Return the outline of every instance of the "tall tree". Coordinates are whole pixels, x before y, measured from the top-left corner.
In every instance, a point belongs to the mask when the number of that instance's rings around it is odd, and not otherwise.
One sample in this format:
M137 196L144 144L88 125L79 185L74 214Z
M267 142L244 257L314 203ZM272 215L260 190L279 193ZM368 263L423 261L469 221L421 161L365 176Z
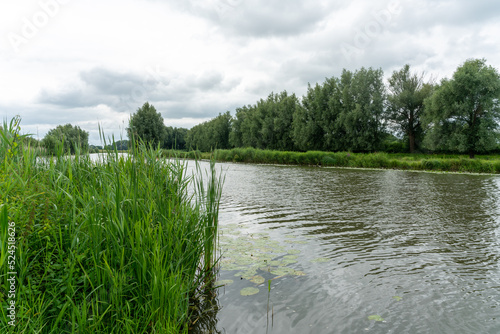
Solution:
M238 109L237 107L235 117L231 121L231 130L229 138L230 144L233 147L242 147L246 146L244 143L245 128L244 123L245 123L251 108L250 106L244 106Z
M160 113L156 110L154 106L147 102L142 106L130 117L129 126L127 129L129 140L133 137L137 140L141 140L154 146L163 145L166 133L166 130L163 118Z
M62 147L64 153L74 154L78 148L83 152L87 152L89 147L88 141L89 133L83 130L78 126L74 126L69 123L65 125L60 125L55 128L50 130L42 140L42 144L47 150L49 154L56 154L59 148Z
M499 104L500 94L500 77L498 71L493 67L486 65L486 59L469 59L457 69L450 80L444 79L431 97L426 102L426 123L430 128L424 142L432 149L456 151L468 153L470 158L474 158L476 153L489 151L498 145L496 132L500 118L500 108Z
M303 151L312 150L322 150L324 145L325 130L324 130L322 121L328 104L328 96L325 95L324 86L317 84L313 87L308 83L308 89L306 94L302 99L302 108L298 108L293 116L293 134L294 142L297 148Z
M406 136L409 142L410 153L413 153L419 145L422 134L421 118L424 107L424 100L429 97L432 91L432 85L428 83L424 83L424 74L410 73L410 65L406 64L401 70L393 72L389 80L386 115L386 119L396 131Z
M345 140L345 149L356 151L373 151L379 148L381 144L383 131L382 114L384 109L385 93L385 87L383 83L383 72L381 69L375 70L371 68L362 68L353 74L345 70L341 78L342 104L342 111L339 117L339 124L345 133L343 140Z
M287 90L275 95L275 104L276 110L274 119L275 139L275 145L276 149L286 151L291 151L295 149L293 141L292 125L293 121L293 115L300 106L300 103L295 94L288 95Z
M230 148L229 136L231 129L231 117L228 110L225 114L220 114L216 117L210 120L197 125L188 130L186 138L186 146L192 149L197 149L201 151L207 152L217 148L220 149L226 149Z

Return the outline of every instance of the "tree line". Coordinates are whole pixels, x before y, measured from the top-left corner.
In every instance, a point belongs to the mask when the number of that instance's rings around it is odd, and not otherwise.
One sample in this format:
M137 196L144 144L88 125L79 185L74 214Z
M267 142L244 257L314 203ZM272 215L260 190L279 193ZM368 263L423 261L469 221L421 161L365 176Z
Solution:
M286 151L334 151L369 152L380 151L399 152L434 151L460 153L467 153L472 159L476 153L492 152L499 149L500 89L500 76L497 70L486 63L485 59L469 59L458 67L451 78L446 78L437 84L431 79L425 82L425 75L411 70L408 64L393 72L385 85L383 69L364 68L354 71L344 69L339 77L326 78L324 82L308 85L306 94L300 98L285 91L271 94L265 99L261 99L254 104L237 108L233 117L228 111L189 129L166 126L160 113L148 101L131 116L127 133L129 139L141 140L156 147L179 150L194 149L205 151L242 147ZM88 145L88 133L75 126L67 124L50 131L40 143L52 154L59 148L72 154L78 147L84 151L94 148ZM127 149L130 141L122 140L105 148Z
M300 99L295 95L287 92L272 93L265 99L261 99L255 104L237 108L233 117L227 112L194 127L187 132L186 147L204 151L241 147L289 151L305 151L312 150L366 152L395 150L413 152L421 150L466 153L472 158L477 153L485 153L498 149L498 131L500 87L500 77L496 69L486 64L485 59L469 59L457 68L451 79L445 78L438 84L430 80L426 81L423 73L413 72L408 64L393 73L385 86L382 69L364 68L355 71L343 70L340 77L326 78L322 84L308 85L306 94Z

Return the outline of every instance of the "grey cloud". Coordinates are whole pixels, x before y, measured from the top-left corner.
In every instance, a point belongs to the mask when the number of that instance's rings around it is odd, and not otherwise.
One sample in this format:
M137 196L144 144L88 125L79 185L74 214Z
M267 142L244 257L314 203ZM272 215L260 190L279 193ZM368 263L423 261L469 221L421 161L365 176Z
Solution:
M286 36L299 35L314 30L315 26L328 16L332 8L343 6L342 1L333 1L327 2L319 0L290 0L285 2L281 1L258 0L254 1L242 0L214 0L210 1L200 0L190 0L192 1L175 2L175 5L191 13L205 18L216 24L224 30L235 35L249 37Z
M39 93L38 102L48 106L50 110L59 110L60 114L69 113L76 108L90 108L101 104L106 105L119 112L130 114L134 112L147 101L155 105L156 109L166 118L197 117L213 117L219 112L224 112L224 106L227 102L215 96L221 93L228 93L237 87L241 82L241 78L235 77L226 77L223 72L209 71L194 75L184 75L172 74L167 77L164 73L162 77L153 78L150 74L143 76L132 73L119 73L105 68L96 68L89 71L81 72L79 76L81 81L79 86L59 91L44 89Z
M215 89L220 86L224 77L221 73L216 72L212 72L210 73L206 73L195 80L197 81L194 82L194 86L201 90L210 90Z
M409 33L415 34L420 31L424 31L429 32L432 28L440 26L443 27L463 27L473 25L483 25L488 22L498 21L500 14L500 2L492 0L487 0L469 1L465 0L455 1L445 1L447 0L429 1L421 2L401 2L401 13L397 19L400 23L399 28Z
M101 68L95 68L89 71L85 71L80 74L80 78L90 87L101 93L106 95L111 94L121 95L130 93L136 87L144 86L148 88L152 88L155 86L156 82L147 78L142 77L138 75L129 73L119 73Z
M142 78L138 75L127 73L120 73L101 68L95 68L89 71L82 71L79 76L81 83L79 86L66 88L56 91L46 89L42 89L37 102L73 108L78 107L92 107L100 104L104 104L112 106L118 104L121 96L133 95L137 91L148 90L153 90L156 83L152 83Z
M142 76L131 73L120 73L101 68L96 68L89 71L80 72L81 85L58 91L42 89L37 102L70 108L95 106L100 104L104 104L122 111L132 111L146 101L156 102L158 101L199 100L198 95L213 91L231 90L239 84L239 79L231 78L226 81L223 73L211 71L197 75L181 76L172 74L170 78L154 76L149 74Z
M91 89L73 88L58 92L53 92L46 89L41 90L38 100L41 103L55 105L69 108L88 107L92 107L101 104L113 104L115 99L112 97L100 94Z

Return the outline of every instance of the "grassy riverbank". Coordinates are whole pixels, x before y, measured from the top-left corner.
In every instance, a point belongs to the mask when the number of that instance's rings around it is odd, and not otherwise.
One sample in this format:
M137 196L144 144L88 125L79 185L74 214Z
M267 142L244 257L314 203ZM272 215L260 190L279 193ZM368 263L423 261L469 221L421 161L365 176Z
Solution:
M493 155L485 156L478 155L475 159L470 159L465 155L435 154L402 154L378 153L322 152L318 151L298 152L289 152L253 149L254 148L237 148L229 150L216 150L215 155L218 161L276 164L313 165L320 166L364 168L370 168L437 171L450 172L485 173L500 173L500 156ZM211 155L206 153L197 153L201 158L207 158ZM185 155L195 156L195 152L191 152Z
M72 159L60 155L52 159L38 158L34 151L22 146L18 129L10 123L3 126L0 151L0 231L1 245L0 268L0 333L186 333L190 320L190 305L212 276L217 236L217 217L221 186L220 178L215 175L214 165L204 184L201 178L190 178L186 173L185 164L178 161L165 163L160 159L161 151L140 147L125 158L114 152L103 154L104 163L93 162L88 156L76 154ZM15 236L9 239L8 223L15 226ZM15 302L15 312L6 309L11 301ZM15 243L16 248L10 254L8 246ZM15 326L11 326L13 313ZM15 254L15 260L7 256Z

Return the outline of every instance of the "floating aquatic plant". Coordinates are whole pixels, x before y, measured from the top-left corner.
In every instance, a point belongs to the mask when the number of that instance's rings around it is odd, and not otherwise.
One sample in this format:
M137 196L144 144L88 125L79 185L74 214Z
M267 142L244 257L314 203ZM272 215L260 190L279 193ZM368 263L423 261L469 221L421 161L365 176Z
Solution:
M218 286L223 286L231 284L235 281L228 279L226 280L220 280L215 282L215 285Z
M222 270L237 270L234 276L248 280L255 284L262 284L266 280L261 276L257 274L258 270L270 273L278 278L287 275L303 276L305 273L301 271L297 271L286 266L297 262L298 255L302 252L297 249L288 249L282 245L279 241L271 239L268 233L261 232L241 234L237 237L235 232L239 232L239 226L234 224L230 224L222 227L224 237L219 240L223 256L221 261L219 262ZM294 243L307 243L306 241L300 240L289 240L297 237L293 235L287 235L285 242Z
M374 321L381 322L385 320L379 315L370 315L369 317L368 315L368 320L372 320Z
M240 292L241 295L244 296L248 296L256 294L259 292L259 289L254 287L246 287L248 288L243 288Z
M250 278L250 280L251 282L259 285L260 284L264 283L265 281L264 277L263 277L259 275L256 275Z

